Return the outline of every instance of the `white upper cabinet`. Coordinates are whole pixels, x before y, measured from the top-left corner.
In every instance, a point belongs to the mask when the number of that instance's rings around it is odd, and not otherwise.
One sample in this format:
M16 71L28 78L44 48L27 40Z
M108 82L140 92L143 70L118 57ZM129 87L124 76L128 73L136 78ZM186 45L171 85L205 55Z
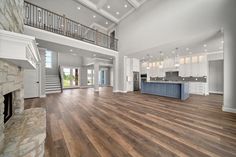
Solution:
M133 66L133 71L138 72L140 71L140 67L139 60L135 58L132 58Z
M168 58L166 59L162 62L163 68L160 68L160 61L154 62L142 63L142 71L140 72L145 73L146 73L148 67L150 68L149 71L151 77L165 77L165 72L168 71L179 71L179 76L184 77L189 77L191 76L196 77L200 77L207 76L207 58L205 54L197 54L199 55L186 56L180 57L179 61L180 65L179 67L175 67L175 63L174 58Z
M206 76L207 74L207 63L206 56L204 55L195 55L191 57L189 56L180 58L180 62L179 75L183 77L190 77L188 76L199 77Z

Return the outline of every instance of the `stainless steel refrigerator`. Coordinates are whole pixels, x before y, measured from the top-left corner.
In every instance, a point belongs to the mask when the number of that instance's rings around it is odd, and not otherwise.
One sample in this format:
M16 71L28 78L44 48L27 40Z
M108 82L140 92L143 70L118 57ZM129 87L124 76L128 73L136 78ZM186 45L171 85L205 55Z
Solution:
M139 72L133 72L133 87L134 91L138 91L139 89Z

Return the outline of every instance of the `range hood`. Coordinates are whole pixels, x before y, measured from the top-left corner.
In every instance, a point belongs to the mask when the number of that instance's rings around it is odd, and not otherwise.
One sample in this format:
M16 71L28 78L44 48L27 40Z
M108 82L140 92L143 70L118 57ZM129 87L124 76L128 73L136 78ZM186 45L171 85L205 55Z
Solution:
M166 73L166 77L178 77L179 75L179 71L167 71Z
M0 30L0 59L7 60L7 61L12 63L19 67L21 67L25 69L34 69L36 68L36 64L40 61L40 58L38 49L36 45L35 37L33 37L17 33L13 32L6 31L4 30Z

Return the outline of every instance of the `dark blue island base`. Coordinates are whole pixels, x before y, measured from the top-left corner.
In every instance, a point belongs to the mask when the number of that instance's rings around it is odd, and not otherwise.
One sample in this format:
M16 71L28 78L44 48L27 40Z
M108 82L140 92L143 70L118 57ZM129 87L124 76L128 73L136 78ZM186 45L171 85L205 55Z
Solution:
M189 95L189 84L188 82L184 82L162 81L142 81L141 86L141 93L150 94L161 96L169 97L173 98L177 98L179 99L184 100L188 99Z

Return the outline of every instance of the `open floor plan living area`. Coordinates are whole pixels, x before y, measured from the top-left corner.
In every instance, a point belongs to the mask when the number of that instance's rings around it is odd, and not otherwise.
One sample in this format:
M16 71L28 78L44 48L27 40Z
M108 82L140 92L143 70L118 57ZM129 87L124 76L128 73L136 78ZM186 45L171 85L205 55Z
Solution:
M236 69L236 0L230 0L59 0L0 0L0 157L178 157L236 157Z

